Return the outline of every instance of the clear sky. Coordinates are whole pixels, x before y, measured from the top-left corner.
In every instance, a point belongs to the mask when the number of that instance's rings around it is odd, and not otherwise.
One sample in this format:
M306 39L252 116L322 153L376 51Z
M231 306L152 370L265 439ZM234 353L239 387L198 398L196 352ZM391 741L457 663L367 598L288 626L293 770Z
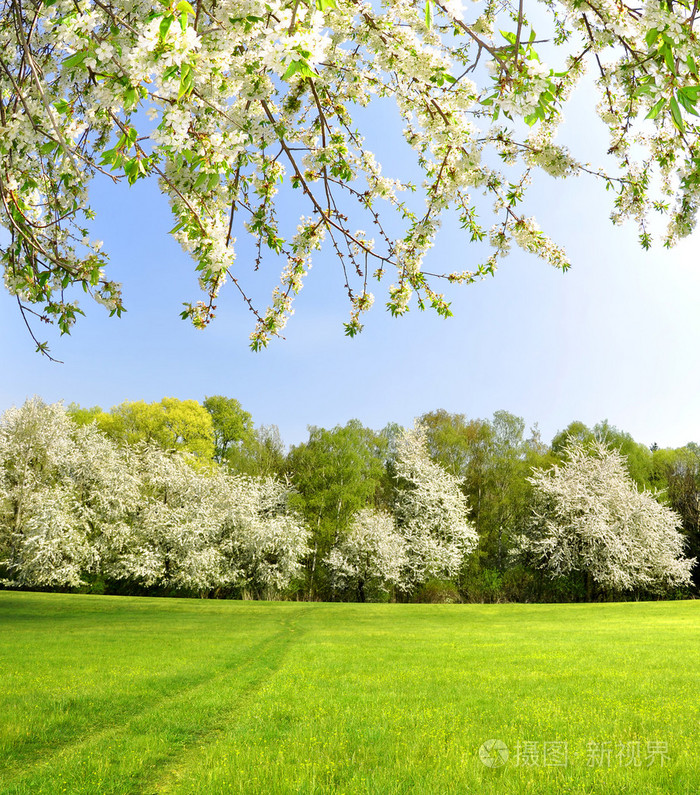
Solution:
M566 275L515 248L492 280L448 290L455 318L445 320L415 309L403 318L393 318L382 308L391 279L374 291L378 299L359 338L349 339L342 334L347 311L338 268L329 251L316 260L283 339L257 355L247 348L253 320L230 287L221 293L218 318L206 331L197 331L179 318L182 302L199 298L193 265L166 233L172 224L167 205L152 186L139 185L116 196L98 192L95 203L99 215L94 236L104 240L111 257L113 278L123 281L127 313L120 321L86 299L87 318L81 318L70 337L56 338L44 327L36 332L65 364L55 364L36 354L11 297L0 293L1 410L32 395L107 408L124 400L156 401L165 396L203 400L206 395L221 394L237 398L259 424L277 424L286 444L303 442L308 423L328 427L356 418L376 429L391 421L409 425L418 414L437 408L483 418L502 408L538 423L545 442L575 418L591 424L605 418L641 442L675 447L700 438L700 415L697 396L700 383L700 269L697 234L670 252L657 248L645 254L637 245L634 227L614 228L608 220L612 197L592 180L556 181L544 176L534 187L533 215L570 254L574 266ZM426 264L453 270L474 262L468 242L457 230L447 228ZM573 115L564 134L574 149L603 141L585 117ZM283 265L267 262L277 272Z

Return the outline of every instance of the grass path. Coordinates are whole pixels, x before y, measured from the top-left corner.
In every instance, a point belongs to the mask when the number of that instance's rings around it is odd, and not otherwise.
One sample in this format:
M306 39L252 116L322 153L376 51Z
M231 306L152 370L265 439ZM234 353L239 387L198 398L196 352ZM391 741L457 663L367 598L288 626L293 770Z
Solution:
M429 606L218 602L0 592L0 794L119 793L124 795L266 793L673 793L698 795L700 787L700 602L575 605ZM478 757L479 747L488 739L500 739L509 749L508 763L487 768Z

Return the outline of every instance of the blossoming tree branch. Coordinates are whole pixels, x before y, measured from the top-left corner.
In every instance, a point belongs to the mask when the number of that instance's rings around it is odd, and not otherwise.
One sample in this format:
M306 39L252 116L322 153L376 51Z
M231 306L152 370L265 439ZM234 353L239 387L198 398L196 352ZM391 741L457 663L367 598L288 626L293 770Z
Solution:
M377 280L388 280L388 309L402 315L412 298L446 316L450 306L438 289L443 280L468 283L493 272L513 243L565 270L567 256L527 214L526 189L534 169L556 176L593 172L614 190L613 221L635 220L643 247L651 243L646 221L652 210L666 215L665 244L671 245L694 228L700 175L697 114L700 47L695 30L697 2L650 0L639 6L605 0L485 1L459 8L455 0L133 0L2 0L0 22L0 215L7 234L0 239L5 280L31 330L33 314L67 332L81 311L71 288L80 287L118 316L123 310L120 285L108 278L107 255L90 236L89 184L97 174L116 183L156 178L175 216L172 233L194 260L203 296L185 307L183 316L202 328L213 318L219 292L228 281L254 316L251 346L258 349L283 330L315 253L324 245L334 252L349 301L346 334L355 335L374 299L370 289ZM609 162L590 167L554 140L564 104L586 70L593 71L600 94L596 112L609 129ZM369 148L366 105L393 102L404 122L403 136L422 174L420 185L387 175ZM468 241L491 243L483 259L458 272L428 273L424 262L446 212L456 212ZM250 284L266 256L283 264L267 308L253 302ZM237 240L251 235L256 255L236 261ZM289 206L297 213L290 226Z

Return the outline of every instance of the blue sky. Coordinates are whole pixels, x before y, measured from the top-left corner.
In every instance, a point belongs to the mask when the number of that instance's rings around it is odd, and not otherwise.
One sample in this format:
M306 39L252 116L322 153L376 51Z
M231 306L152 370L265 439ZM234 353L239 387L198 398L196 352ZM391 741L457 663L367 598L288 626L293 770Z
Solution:
M494 278L469 286L449 288L454 318L445 320L415 309L403 318L393 318L382 308L391 279L374 291L378 299L359 338L345 338L342 325L347 313L338 267L329 251L316 260L283 339L257 355L247 348L253 321L231 288L222 292L217 320L205 331L197 331L179 318L182 302L199 298L192 264L166 232L172 225L167 205L153 186L140 185L116 195L97 191L95 205L99 213L95 234L110 252L113 278L123 281L127 313L120 321L86 300L87 317L79 321L70 337L56 338L43 327L36 333L51 340L52 353L65 362L57 365L36 354L11 297L0 293L1 372L0 411L36 393L48 401L64 400L108 408L124 400L159 400L164 396L202 400L206 395L221 394L237 398L259 424L277 424L286 444L303 442L308 423L329 427L356 418L376 429L391 421L408 424L420 413L439 408L483 418L502 408L538 423L545 442L575 418L590 424L605 418L643 443L678 446L700 438L699 390L700 284L696 235L668 253L659 247L645 254L638 246L634 227L614 228L608 220L611 196L592 180L579 178L562 182L543 176L533 187L532 213L573 259L573 269L565 274L515 249ZM446 228L427 265L467 266L473 255L459 230ZM563 134L574 150L605 141L585 119L574 114ZM275 276L283 263L268 262Z

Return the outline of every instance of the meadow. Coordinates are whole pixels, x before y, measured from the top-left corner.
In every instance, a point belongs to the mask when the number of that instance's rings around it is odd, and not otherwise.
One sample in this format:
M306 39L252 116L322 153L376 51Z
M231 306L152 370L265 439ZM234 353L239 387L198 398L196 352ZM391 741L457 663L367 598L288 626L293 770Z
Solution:
M543 605L402 605L244 602L0 592L0 794L121 793L127 795L249 793L696 793L700 790L700 602L673 602Z

